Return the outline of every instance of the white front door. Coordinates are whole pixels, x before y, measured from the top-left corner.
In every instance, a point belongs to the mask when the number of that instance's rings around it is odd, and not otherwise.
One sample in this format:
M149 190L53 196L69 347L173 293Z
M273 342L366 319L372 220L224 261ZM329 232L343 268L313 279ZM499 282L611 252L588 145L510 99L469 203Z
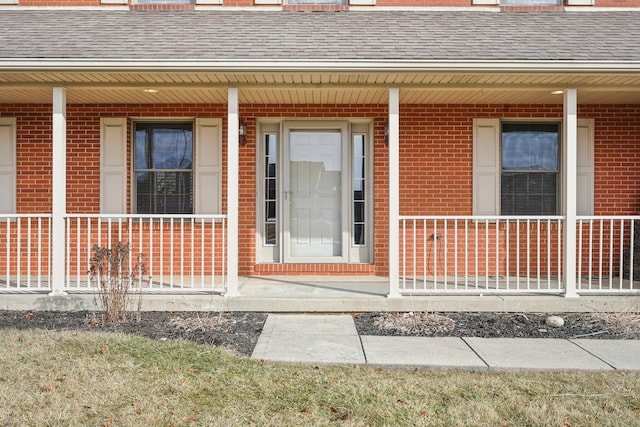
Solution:
M345 197L348 191L348 176L344 175L346 157L345 153L347 132L345 126L341 128L325 128L307 129L285 128L285 148L284 195L285 200L283 224L284 232L285 262L340 262L345 260L345 251L348 233Z

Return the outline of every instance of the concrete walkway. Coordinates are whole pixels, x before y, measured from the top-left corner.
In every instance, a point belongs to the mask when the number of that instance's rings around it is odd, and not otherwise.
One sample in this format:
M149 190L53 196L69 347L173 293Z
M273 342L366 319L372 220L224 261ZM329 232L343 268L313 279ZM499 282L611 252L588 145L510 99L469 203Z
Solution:
M592 370L597 371L640 370L640 340L551 339L422 337L358 336L352 316L348 315L319 315L269 314L252 356L255 359L313 364L352 365L365 365L395 367L410 367L482 370Z

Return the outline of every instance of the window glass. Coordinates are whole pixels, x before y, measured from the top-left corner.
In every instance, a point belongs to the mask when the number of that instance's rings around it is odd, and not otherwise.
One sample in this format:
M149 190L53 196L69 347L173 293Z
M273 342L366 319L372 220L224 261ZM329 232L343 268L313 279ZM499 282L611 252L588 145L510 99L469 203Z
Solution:
M560 127L558 123L503 123L502 127L501 156L501 215L556 215L558 211L559 158L559 148L560 144L559 133Z
M366 203L365 192L365 163L366 159L365 152L365 134L354 134L352 144L353 178L353 210L352 214L353 220L353 245L365 245L365 225L366 221L365 214Z
M346 0L286 0L286 4L291 5L345 5L347 4Z
M500 5L505 6L563 6L562 0L500 0Z
M159 214L193 214L193 123L155 123L135 123L135 148L134 157L135 171L136 205L138 213Z
M276 227L277 221L277 209L276 205L277 201L277 134L265 134L264 141L264 149L265 155L264 159L265 169L264 183L265 191L265 211L264 234L264 243L267 245L277 245L277 231Z

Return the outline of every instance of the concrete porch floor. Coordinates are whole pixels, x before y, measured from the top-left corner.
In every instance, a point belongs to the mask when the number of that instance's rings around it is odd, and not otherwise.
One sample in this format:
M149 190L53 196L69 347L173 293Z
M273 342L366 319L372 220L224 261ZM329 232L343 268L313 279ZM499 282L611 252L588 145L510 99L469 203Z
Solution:
M516 295L493 294L485 291L482 295L406 295L400 298L388 298L388 280L383 277L252 276L240 278L239 296L231 297L209 292L191 291L172 293L157 291L145 293L142 298L143 311L236 311L344 313L374 311L488 311L511 312L621 312L640 311L640 294L624 295L584 295L578 298L566 298L561 295L528 293ZM16 310L97 310L95 295L88 291L59 296L49 296L44 290L31 293L0 293L0 309Z

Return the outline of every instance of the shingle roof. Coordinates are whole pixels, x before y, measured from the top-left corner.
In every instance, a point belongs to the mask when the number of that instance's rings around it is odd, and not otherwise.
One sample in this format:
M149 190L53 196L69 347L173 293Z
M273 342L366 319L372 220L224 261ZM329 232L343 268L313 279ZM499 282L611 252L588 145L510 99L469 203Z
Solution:
M640 11L498 13L475 11L382 11L360 12L212 11L133 11L5 9L0 12L0 59L156 60L329 61L611 61L640 61Z

